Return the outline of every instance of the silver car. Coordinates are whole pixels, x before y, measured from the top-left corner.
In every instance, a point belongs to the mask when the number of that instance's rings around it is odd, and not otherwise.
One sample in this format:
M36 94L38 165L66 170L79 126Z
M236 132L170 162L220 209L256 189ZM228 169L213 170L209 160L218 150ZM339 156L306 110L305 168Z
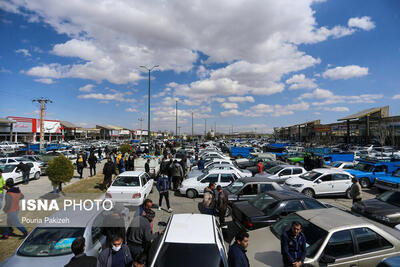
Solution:
M69 219L63 223L45 223L44 221L35 228L26 238L11 256L1 263L0 266L26 267L63 266L67 264L73 256L71 249L72 242L78 237L82 236L86 239L85 252L88 256L93 256L97 257L106 241L106 237L102 233L102 225L105 213L101 211L78 211L69 210L65 211L60 211L48 217L59 219Z
M307 254L304 262L305 266L334 266L347 267L351 266L360 267L366 267L375 266L384 258L400 255L400 231L391 228L364 218L355 216L347 212L334 208L316 209L300 211L287 216L282 219L272 226L267 228L261 228L257 230L249 232L249 245L247 249L247 254L251 266L283 266L281 252L280 238L282 233L290 228L293 221L299 221L303 226L302 230L305 235L307 244Z

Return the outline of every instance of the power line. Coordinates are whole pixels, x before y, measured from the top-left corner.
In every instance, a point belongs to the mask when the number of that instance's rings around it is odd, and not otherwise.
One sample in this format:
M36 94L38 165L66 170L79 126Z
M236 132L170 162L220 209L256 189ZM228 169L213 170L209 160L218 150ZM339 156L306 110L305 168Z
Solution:
M40 125L40 151L43 152L44 140L44 118L45 114L44 112L46 108L46 104L49 103L53 103L53 101L49 99L46 99L42 97L39 99L33 99L32 102L35 102L40 103L41 107L40 118L41 127Z

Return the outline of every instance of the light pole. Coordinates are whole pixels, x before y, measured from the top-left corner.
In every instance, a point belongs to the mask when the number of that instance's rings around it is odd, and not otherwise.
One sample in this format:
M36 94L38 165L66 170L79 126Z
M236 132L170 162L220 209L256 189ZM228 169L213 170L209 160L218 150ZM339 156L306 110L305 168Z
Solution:
M160 66L158 65L154 65L153 67L149 68L148 68L145 66L139 66L142 68L146 69L148 72L148 147L149 153L150 155L151 149L151 142L150 125L150 72L155 68Z
M178 133L178 102L176 99L176 129L175 133L177 137L179 136Z

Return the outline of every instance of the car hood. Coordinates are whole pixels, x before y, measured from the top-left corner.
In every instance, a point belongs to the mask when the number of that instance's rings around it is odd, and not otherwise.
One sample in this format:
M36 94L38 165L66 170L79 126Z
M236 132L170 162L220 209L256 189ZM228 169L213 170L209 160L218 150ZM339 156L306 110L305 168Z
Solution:
M391 175L380 175L376 177L379 179L383 179L388 182L396 183L400 183L400 177L396 177Z
M292 177L294 178L290 178L285 181L285 184L291 185L296 184L303 184L309 182L311 182L298 177Z
M199 176L203 174L204 173L200 170L196 169L191 171L187 174L188 178L194 178Z
M189 178L184 180L183 179L182 185L191 185L199 183L197 180L197 178Z
M264 216L264 213L250 204L248 201L240 201L235 203L234 204L238 210L239 209L246 217L251 218L251 217Z
M370 172L365 172L357 170L352 169L350 170L346 170L346 172L350 173L352 175L357 175L355 176L370 174Z
M365 213L380 215L384 216L398 213L399 215L397 216L400 216L400 207L398 207L377 199L369 199L362 202L365 204ZM359 207L361 205L355 204L356 207Z
M1 267L11 266L16 267L22 267L26 266L33 267L43 267L43 265L52 266L63 266L67 264L73 256L72 252L71 254L61 256L51 257L27 257L21 256L14 254L0 264Z

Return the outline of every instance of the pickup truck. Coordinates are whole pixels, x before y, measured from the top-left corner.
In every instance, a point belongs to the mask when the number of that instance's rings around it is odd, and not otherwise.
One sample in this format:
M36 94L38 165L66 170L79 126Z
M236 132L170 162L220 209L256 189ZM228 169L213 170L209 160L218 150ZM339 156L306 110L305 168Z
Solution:
M394 172L398 167L396 166L400 164L400 161L372 161L360 160L358 164L353 168L345 171L356 177L359 181L361 186L365 188L372 186L375 182L375 178L378 176L383 175Z
M388 190L395 191L400 191L400 168L395 171L396 172L376 175L375 184L375 185L379 190L384 191Z

